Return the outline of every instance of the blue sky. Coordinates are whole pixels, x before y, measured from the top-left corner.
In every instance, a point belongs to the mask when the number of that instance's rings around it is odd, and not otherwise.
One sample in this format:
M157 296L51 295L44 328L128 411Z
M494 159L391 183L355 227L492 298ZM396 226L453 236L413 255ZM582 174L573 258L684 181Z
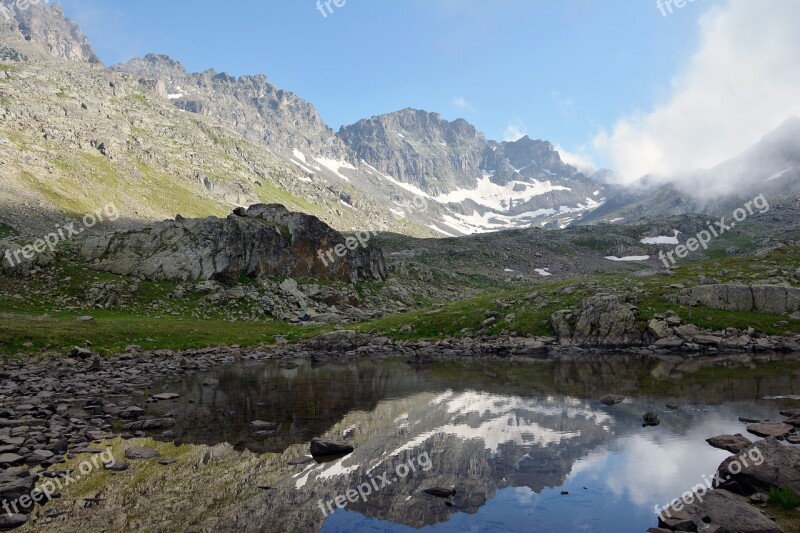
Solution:
M465 117L490 138L502 140L509 131L526 131L531 137L548 139L570 151L581 151L602 128L611 128L620 117L650 110L670 90L670 81L695 52L699 40L698 20L705 11L724 0L695 1L664 18L652 0L349 0L324 18L314 0L162 1L61 0L66 13L80 24L107 66L152 52L170 55L194 72L211 68L236 75L262 73L281 88L295 92L316 106L325 121L334 129L365 117L411 107L439 112L447 118Z

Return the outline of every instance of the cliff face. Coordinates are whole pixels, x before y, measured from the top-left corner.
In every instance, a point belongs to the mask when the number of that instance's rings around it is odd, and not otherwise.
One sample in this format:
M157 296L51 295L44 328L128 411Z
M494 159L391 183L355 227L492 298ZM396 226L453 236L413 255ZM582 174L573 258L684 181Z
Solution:
M405 109L398 112L374 117L343 128L337 134L354 152L357 158L365 161L380 171L404 182L413 184L432 194L448 192L454 189L472 187L481 176L481 162L485 139L472 125L462 119L449 122L437 114L413 109Z
M53 56L72 61L102 64L92 48L87 38L73 21L65 17L62 7L58 4L48 4L43 0L26 2L23 10L21 3L10 0L0 0L0 26L13 32L18 32L26 40L36 45L44 51Z
M265 75L242 76L238 78L211 70L198 73L188 73L181 63L165 55L149 54L142 58L137 58L111 68L147 80L154 81L163 85L163 96L169 98L175 106L186 111L213 117L222 124L251 140L265 143L271 150L288 155L296 149L343 160L347 151L331 130L324 122L313 105L291 92L282 90L271 84Z
M258 204L246 210L240 209L226 219L211 217L204 219L183 219L161 222L143 230L88 237L80 252L96 269L123 275L139 275L151 280L172 280L187 281L214 280L237 284L242 276L253 278L285 276L300 278L320 278L354 283L359 280L384 280L388 273L381 250L367 244L363 246L352 239L348 240L315 217L286 210L283 206Z

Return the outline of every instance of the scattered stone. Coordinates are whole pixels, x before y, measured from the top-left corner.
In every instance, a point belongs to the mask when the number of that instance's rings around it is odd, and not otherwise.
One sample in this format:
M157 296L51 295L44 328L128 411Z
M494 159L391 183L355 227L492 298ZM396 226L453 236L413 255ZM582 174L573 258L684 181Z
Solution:
M176 399L180 397L180 394L172 392L167 392L169 393L161 393L153 395L152 398L159 401L163 401L172 400Z
M250 423L254 430L263 431L273 431L278 428L278 424L273 422L268 422L257 420Z
M122 429L129 430L154 430L171 428L176 425L176 420L173 418L159 418L157 419L151 419L141 420L124 424Z
M168 466L176 463L177 461L173 459L166 459L162 460L159 460L158 463L160 465Z
M147 447L142 447L134 446L126 450L124 454L125 458L131 460L138 460L156 458L161 456L155 449Z
M127 463L116 461L112 463L104 463L104 469L117 472L128 470L127 469L131 466Z
M87 359L93 355L91 351L86 348L78 347L76 346L71 349L69 353L70 357L73 357L81 359Z

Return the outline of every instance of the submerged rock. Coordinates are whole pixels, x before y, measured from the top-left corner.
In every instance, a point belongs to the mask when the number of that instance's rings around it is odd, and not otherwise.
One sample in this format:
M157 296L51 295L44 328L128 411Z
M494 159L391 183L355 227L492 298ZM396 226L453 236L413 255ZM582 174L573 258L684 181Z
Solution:
M624 401L625 397L623 396L613 394L609 394L601 398L600 401L602 403L609 406L615 405Z
M747 431L761 437L775 437L782 438L788 435L793 430L793 426L779 422L769 421L755 424L751 424L747 426Z
M660 424L660 420L658 414L652 412L648 412L643 415L643 426L656 426Z
M734 453L738 453L752 444L750 440L740 435L722 435L706 439L706 442L713 447L725 450Z

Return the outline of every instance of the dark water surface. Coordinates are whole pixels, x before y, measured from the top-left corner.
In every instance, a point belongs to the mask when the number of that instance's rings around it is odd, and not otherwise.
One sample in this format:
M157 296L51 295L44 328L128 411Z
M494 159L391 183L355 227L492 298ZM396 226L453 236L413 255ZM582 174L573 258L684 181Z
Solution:
M776 419L780 408L797 402L762 398L800 393L800 379L793 368L781 362L760 367L702 368L704 361L645 363L636 357L611 356L583 361L550 363L440 362L417 369L397 360L313 366L309 361L297 361L297 369L275 362L243 363L161 384L156 389L182 393L178 401L148 405L149 414L177 414L176 440L196 444L228 443L255 452L282 452L292 445L307 443L313 437L339 435L347 428L356 427L349 439L356 452L334 461L299 465L261 500L248 502L237 517L241 522L273 531L376 532L436 531L515 532L642 532L657 524L654 510L712 475L728 453L708 446L704 439L720 434L747 433L738 418ZM375 490L334 513L323 514L324 503L380 476L384 474L391 484ZM278 422L278 430L265 438L254 438L250 421ZM421 491L434 486L456 488L450 505ZM629 396L625 402L608 408L597 400L608 392ZM641 415L651 409L661 416L660 426L642 428ZM397 467L413 460L426 466L399 477Z

